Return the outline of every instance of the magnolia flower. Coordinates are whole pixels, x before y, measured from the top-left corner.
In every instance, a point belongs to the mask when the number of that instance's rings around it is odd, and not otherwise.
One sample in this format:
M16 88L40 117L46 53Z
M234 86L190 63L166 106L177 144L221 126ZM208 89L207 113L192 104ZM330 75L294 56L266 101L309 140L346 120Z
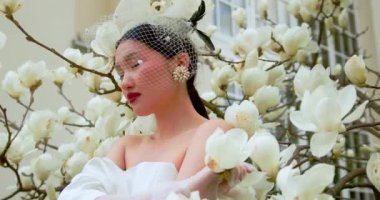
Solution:
M252 49L254 50L250 51L246 57L245 61L244 66L245 69L250 68L256 67L258 65L258 61L259 57L258 52L256 49Z
M68 144L63 144L58 147L58 152L61 159L62 160L66 160L71 157L74 153L78 151L78 150L75 144L73 143L66 143Z
M277 177L277 183L282 193L282 195L286 200L291 199L318 199L322 198L332 199L332 197L326 194L321 194L327 186L332 183L335 174L334 170L334 166L325 164L318 164L307 170L304 174L300 175L300 171L297 169L292 169L292 166L288 166L280 170Z
M67 173L67 175L69 179L73 178L76 174L80 173L84 166L87 162L89 160L89 156L86 154L82 152L77 152L66 161L65 165L65 169Z
M348 59L344 67L344 70L347 77L352 83L356 85L361 86L365 85L368 75L368 71L367 71L365 63L362 57L360 57L356 55L354 55Z
M248 136L246 132L242 129L237 128L231 129L225 133L221 128L217 128L210 137L206 140L206 149L205 164L213 171L217 173L222 172L227 169L231 169L242 163L251 155L252 151L252 139L248 141Z
M226 90L228 85L233 78L234 78L236 74L232 67L228 65L224 65L223 67L214 69L213 73L212 74L211 82L212 88L217 95L219 96L223 96L225 93L224 91Z
M93 98L87 103L87 106L85 112L85 116L89 119L93 121L96 121L96 119L103 115L110 110L115 110L116 108L116 104L106 98L100 97L101 96L97 96Z
M169 194L169 196L165 199L168 200L201 200L201 199L200 195L198 191L193 191L195 192L191 192L190 197L186 197L185 195L176 193L173 192Z
M333 69L332 74L334 76L340 76L342 71L342 67L341 64L336 64Z
M236 127L237 128L241 128L245 130L246 130L249 135L252 135L259 126L260 125L259 114L258 110L255 104L247 100L243 100L239 105L235 103L227 108L225 114L225 120Z
M100 140L99 135L93 130L95 129L84 128L80 128L82 129L78 129L75 134L75 143L79 150L80 150L90 155L92 155L95 150L98 146L100 142Z
M343 9L340 13L338 19L338 21L339 27L340 25L343 29L347 27L348 13L347 9Z
M94 56L93 55L92 53L82 54L79 49L78 49L69 48L64 51L63 56L70 60L76 64L82 66L90 59ZM69 67L69 71L73 74L79 73L83 73L77 68L72 66L67 66Z
M267 19L268 15L268 0L259 0L258 3L258 8L260 17L264 19Z
M256 131L252 137L253 143L253 149L251 157L252 161L259 167L260 171L263 171L267 173L267 176L273 179L276 177L279 167L280 156L280 152L279 145L277 140L269 131L264 129L259 129L261 130Z
M260 114L261 114L265 113L268 109L277 105L280 103L281 98L279 89L277 87L269 86L263 86L256 91L253 97L254 102L258 109Z
M44 78L47 73L46 63L44 61L40 61L36 63L32 62L33 61L29 61L25 63L20 67L19 67L17 71L21 82L24 86L31 89L32 90L36 89L41 83L42 78Z
M258 67L253 67L255 68L249 68L242 71L240 80L244 94L248 96L251 96L255 94L256 90L262 87L267 84L269 73L262 68Z
M91 46L94 51L99 54L108 57L113 57L115 54L116 47L116 43L121 37L121 33L119 29L115 23L111 21L107 21L97 28L95 39L91 42Z
M28 189L34 188L33 187L34 185L31 176L33 174L32 167L29 165L25 165L27 166L21 166L18 171L18 172L20 175L20 177L23 188Z
M54 83L56 85L60 87L62 86L65 81L69 81L74 78L74 75L65 67L60 67L55 69L50 72L50 77Z
M31 135L23 134L20 133L13 141L10 146L6 154L6 156L9 160L15 164L19 164L22 159L28 154L32 152L32 150L34 150L35 143Z
M57 112L57 117L59 122L62 123L73 123L79 119L79 116L76 114L72 112L71 112L69 108L65 106L59 108Z
M6 35L4 33L0 32L0 49L4 47L5 44L7 39Z
M358 119L363 113L368 100L364 102L355 109L351 114L347 115L352 109L355 103L357 97L355 87L352 85L347 86L339 90L331 86L321 85L312 92L306 91L303 97L299 111L292 111L290 114L290 120L299 129L316 133L311 136L310 148L313 155L319 157L326 155L333 147L337 139L339 132L345 131L344 123L349 123Z
M278 36L277 41L279 41L282 45L284 49L283 48L284 51L282 55L283 59L297 58L298 54L303 51L309 53L314 53L318 50L318 46L316 42L312 40L311 33L311 32L307 24L302 24L302 26L297 26L287 29L287 31L281 35Z
M51 138L52 134L61 128L60 124L58 122L58 118L56 114L48 110L45 110L41 111L34 111L30 116L27 122L26 123L26 131L31 132L36 142L41 141L46 141Z
M115 143L119 138L117 137L111 137L113 138L108 138L102 142L101 143L94 152L94 157L102 157L106 156L106 155Z
M269 27L262 27L260 28L254 29L248 28L250 29L246 29L238 34L233 40L231 48L234 53L243 57L244 57L251 51L255 49L262 48L263 48L265 44L269 41L270 41L271 35L271 28Z
M44 181L56 170L60 167L61 164L58 159L54 158L50 153L44 153L37 157L37 159L32 162L32 165L33 173L39 180Z
M244 9L240 7L238 8L232 12L231 16L234 21L236 22L239 27L245 27L246 25L246 13L245 9Z
M115 85L109 78L103 77L101 80L99 87L100 90L109 91L110 91L115 89ZM120 91L116 91L111 93L110 93L103 95L103 96L116 103L119 103L121 101L122 95Z
M106 138L111 137L118 136L122 135L125 129L130 122L128 119L121 117L121 113L120 115L117 110L112 111L114 112L108 112L97 119L95 123L95 128L101 138Z
M380 153L373 153L372 155L371 153L370 159L369 159L367 164L366 169L367 176L371 183L375 186L378 191L380 191Z
M302 98L306 90L307 91L312 92L318 87L321 85L333 86L336 84L330 79L329 75L329 71L322 66L323 65L317 64L319 65L314 66L311 70L303 66L300 67L297 72L294 78L294 88L295 92L298 97L298 98Z
M128 128L127 133L129 135L146 135L154 133L156 129L156 119L154 114L150 114L152 115L144 116L137 116L137 118L132 122Z
M17 100L19 100L20 97L24 95L29 91L25 86L21 84L21 82L17 73L13 71L8 71L5 76L2 82L2 88L13 98Z
M0 0L0 11L6 14L12 14L16 12L21 6L23 2L23 0Z
M102 77L96 74L89 72L85 72L83 76L83 79L85 83L89 88L90 92L96 93L99 90L101 82ZM85 65L88 69L92 69L92 70L104 73L108 72L108 69L106 68L106 64L104 59L100 57L94 57L86 61Z
M340 135L338 135L338 138L336 142L333 147L332 151L334 155L339 156L345 151L345 141L346 141L344 136Z

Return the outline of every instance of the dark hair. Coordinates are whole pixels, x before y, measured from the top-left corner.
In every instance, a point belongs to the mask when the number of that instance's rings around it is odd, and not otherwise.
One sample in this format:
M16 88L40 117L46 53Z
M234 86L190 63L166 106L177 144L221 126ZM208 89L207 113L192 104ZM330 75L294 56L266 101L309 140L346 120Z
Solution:
M172 58L179 53L188 53L190 60L189 70L195 72L197 68L197 63L198 59L196 51L190 39L186 38L182 38L178 35L168 29L164 27L159 25L145 24L141 24L127 31L116 44L116 48L124 41L129 40L133 40L141 42L158 52L168 59ZM197 112L205 118L209 119L207 112L199 95L194 85L195 73L186 83L188 92L193 106Z

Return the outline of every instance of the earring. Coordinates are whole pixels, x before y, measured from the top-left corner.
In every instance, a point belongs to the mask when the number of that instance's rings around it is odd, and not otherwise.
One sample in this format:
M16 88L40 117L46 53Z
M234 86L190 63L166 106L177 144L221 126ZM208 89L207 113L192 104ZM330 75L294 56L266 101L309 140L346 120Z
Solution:
M190 73L187 68L188 67L186 67L182 65L176 67L172 74L174 80L177 81L181 82L185 82L189 79L190 75Z

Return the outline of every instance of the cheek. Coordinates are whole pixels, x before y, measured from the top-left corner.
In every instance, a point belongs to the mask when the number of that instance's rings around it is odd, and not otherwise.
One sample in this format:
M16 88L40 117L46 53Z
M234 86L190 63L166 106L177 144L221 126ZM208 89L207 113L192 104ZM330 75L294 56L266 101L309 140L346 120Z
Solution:
M169 71L162 66L152 65L154 66L147 66L140 69L139 72L137 79L138 85L145 88L154 89L160 91L166 90L173 86L174 85L174 81Z

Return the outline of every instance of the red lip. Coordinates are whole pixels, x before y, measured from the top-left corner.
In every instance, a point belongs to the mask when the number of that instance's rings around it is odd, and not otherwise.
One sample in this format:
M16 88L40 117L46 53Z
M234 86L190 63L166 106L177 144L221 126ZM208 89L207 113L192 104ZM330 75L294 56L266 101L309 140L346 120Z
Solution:
M139 93L129 93L128 92L127 97L129 103L132 103L140 96L142 95Z

